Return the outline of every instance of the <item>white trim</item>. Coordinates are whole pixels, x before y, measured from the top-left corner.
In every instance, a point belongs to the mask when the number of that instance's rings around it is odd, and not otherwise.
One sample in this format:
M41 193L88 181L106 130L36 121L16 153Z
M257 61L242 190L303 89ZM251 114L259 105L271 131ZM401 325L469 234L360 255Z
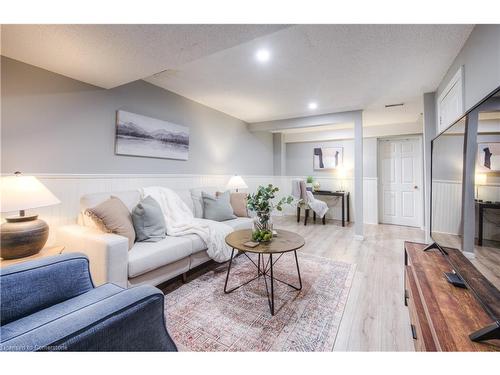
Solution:
M475 259L476 257L475 253L467 251L462 251L462 253L466 258L471 259Z
M439 183L456 184L462 184L462 181L460 180L441 180L435 179L431 181L434 183Z

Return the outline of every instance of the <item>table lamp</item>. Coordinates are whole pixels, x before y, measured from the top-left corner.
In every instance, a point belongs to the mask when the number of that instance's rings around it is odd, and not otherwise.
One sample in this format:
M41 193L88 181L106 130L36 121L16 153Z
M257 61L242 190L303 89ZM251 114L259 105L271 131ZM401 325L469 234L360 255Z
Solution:
M337 176L340 180L340 188L339 192L344 192L344 181L347 176L347 170L345 166L341 164L336 168L337 172Z
M238 189L247 189L248 187L240 175L235 175L231 177L226 187L228 190L235 189L237 193L238 191Z
M1 178L0 189L0 212L6 212L19 211L19 216L11 217L6 217L6 222L1 225L0 230L0 256L4 259L13 259L20 258L36 254L43 248L48 238L49 230L47 223L40 219L38 219L38 215L26 215L25 210L53 205L61 203L35 176L23 176L20 172L16 172L14 176L6 176Z
M483 173L476 173L475 176L475 181L476 195L476 199L479 199L479 188L481 185L485 185L487 181L487 175Z

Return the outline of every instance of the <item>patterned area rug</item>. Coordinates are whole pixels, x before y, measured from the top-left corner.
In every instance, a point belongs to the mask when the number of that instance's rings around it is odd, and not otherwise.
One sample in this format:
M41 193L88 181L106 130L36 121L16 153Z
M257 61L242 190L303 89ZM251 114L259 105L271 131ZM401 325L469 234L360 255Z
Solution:
M224 294L223 290L227 268L225 264L166 295L165 309L168 330L180 351L332 351L354 274L356 265L338 262L328 259L299 253L299 264L302 277L303 289L299 292L279 282L275 282L275 317L270 313L263 276L229 294ZM228 286L230 288L256 276L256 267L242 254L234 260ZM297 273L293 253L283 254L274 267L274 276L293 285L298 285ZM256 255L250 255L256 261Z

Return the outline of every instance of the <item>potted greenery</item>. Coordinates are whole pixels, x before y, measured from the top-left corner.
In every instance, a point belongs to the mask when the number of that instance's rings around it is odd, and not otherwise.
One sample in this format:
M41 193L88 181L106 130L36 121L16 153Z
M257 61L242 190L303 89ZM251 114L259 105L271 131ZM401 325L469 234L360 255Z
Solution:
M276 198L276 194L280 189L270 184L267 186L259 186L256 193L248 195L247 204L248 208L256 213L256 217L254 219L254 231L252 237L253 241L264 242L272 240L272 227L271 214L274 209L282 211L284 204L289 204L293 201L293 197L290 196L281 198L279 201L275 202L272 200Z
M312 176L307 176L306 180L306 184L307 188L311 189L312 190L314 179Z

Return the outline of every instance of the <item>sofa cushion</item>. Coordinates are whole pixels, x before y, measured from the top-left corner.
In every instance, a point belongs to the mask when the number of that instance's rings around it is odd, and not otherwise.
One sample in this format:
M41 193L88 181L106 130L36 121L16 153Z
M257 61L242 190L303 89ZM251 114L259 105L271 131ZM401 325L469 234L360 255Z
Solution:
M156 200L150 196L147 196L139 202L132 212L132 219L136 235L136 240L138 241L157 242L166 237L166 227L163 213L160 206Z
M191 234L183 236L183 238L187 238L191 240L192 244L192 252L193 254L199 251L203 251L207 249L207 246L204 240L199 236L195 234Z
M232 227L235 231L237 230L248 229L252 229L253 225L253 221L251 218L245 217L237 217L237 218L230 220L224 221L223 223L228 225Z
M230 193L230 204L233 210L234 215L238 217L249 217L247 205L247 201L248 195L247 193L234 192L236 193ZM224 193L217 192L217 196Z
M112 196L114 196L120 199L130 211L139 203L140 199L140 194L138 190L131 190L129 191L109 192L99 193L95 193L83 195L80 200L80 210L84 211L84 210L95 206L107 200Z
M80 199L80 213L78 219L79 224L90 227L99 228L92 219L84 214L86 209L94 207L110 198L112 196L119 198L125 205L128 209L131 212L134 207L139 203L140 199L140 194L138 190L132 190L128 191L123 191L108 193L110 192L100 193L95 193L83 195Z
M236 218L233 212L230 202L230 191L225 191L227 192L221 193L217 196L212 195L202 192L203 204L203 218L205 219L217 221L224 221Z
M0 335L2 343L43 325L47 324L52 321L90 305L125 290L113 284L105 284L73 298L49 307L0 327Z
M129 239L129 249L133 246L136 236L130 212L124 204L119 198L113 196L94 207L88 209L84 212L95 220L101 230L123 236Z
M164 239L157 242L136 242L129 252L128 269L128 274L129 278L135 277L160 267L174 262L188 256L192 253L192 242L189 238L168 236Z
M196 188L190 189L191 196L193 203L193 212L195 217L198 218L203 218L203 205L202 192L209 193L207 194L215 195L218 190L221 190L216 187L203 187L201 188Z

